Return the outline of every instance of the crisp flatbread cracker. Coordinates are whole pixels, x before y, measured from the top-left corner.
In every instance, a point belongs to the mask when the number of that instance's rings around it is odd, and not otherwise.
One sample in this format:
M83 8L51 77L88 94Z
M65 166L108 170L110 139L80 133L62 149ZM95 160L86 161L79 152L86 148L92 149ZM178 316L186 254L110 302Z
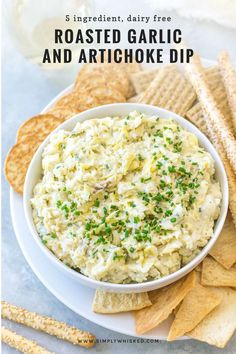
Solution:
M139 293L114 293L97 290L96 291L92 306L93 311L97 313L105 313L103 314L125 312L134 310L138 310L151 305L152 304L148 296L147 292Z
M194 271L190 273L190 274L174 283L166 287L149 292L149 297L152 303L152 305L136 312L135 313L136 334L141 334L145 333L156 327L166 319L184 298L190 290L194 287L196 280Z
M146 70L136 73L131 76L131 80L133 84L135 91L137 94L141 93L146 90L153 80L158 73L160 69L154 68L155 69Z
M171 326L168 336L167 340L172 341L190 331L198 325L202 319L220 303L221 297L216 294L209 289L204 287L197 282L192 290L190 290L183 300L176 314Z
M225 268L228 269L232 267L236 262L236 228L233 223L231 214L228 212L227 218L221 233L213 247L210 251L209 254L219 263Z
M58 126L63 122L63 119L55 116L51 114L45 113L47 114L42 114L31 118L24 122L20 127L17 132L17 142L23 141L26 137L30 136L34 136L36 135L38 140L43 140Z
M199 273L201 273L202 269L202 262L196 266L194 270Z
M236 291L230 288L216 288L212 287L211 290L217 295L221 297L221 301L219 305L212 311L191 331L186 334L194 339L196 339L207 343L211 345L214 345L220 348L224 348L232 336L236 328Z
M8 153L5 162L4 168L5 176L7 180L14 190L18 193L23 194L24 182L28 167L33 156L39 146L43 142L38 139L37 135L33 136L27 137L25 139L18 143L13 146Z
M222 143L235 173L236 173L236 141L231 131L226 123L224 116L217 104L212 94L209 86L207 83L207 79L204 73L204 69L201 64L200 57L196 53L192 58L191 63L186 65L186 69L190 80L198 96L198 98L205 112L209 119L209 122L217 135L219 136Z
M180 71L173 65L167 65L159 71L155 78L147 88L141 96L138 102L150 104L161 107L174 112L180 115L185 115L196 99L196 95L194 90L192 86Z
M215 286L236 287L236 267L231 267L230 269L226 269L217 262L212 258L210 257L206 257L203 262L201 277L201 281L202 285L211 286Z
M234 132L236 133L236 73L233 64L230 59L229 55L227 52L223 52L219 54L218 62L219 60L220 69L223 79L227 94L227 96L233 119L232 120L234 128Z

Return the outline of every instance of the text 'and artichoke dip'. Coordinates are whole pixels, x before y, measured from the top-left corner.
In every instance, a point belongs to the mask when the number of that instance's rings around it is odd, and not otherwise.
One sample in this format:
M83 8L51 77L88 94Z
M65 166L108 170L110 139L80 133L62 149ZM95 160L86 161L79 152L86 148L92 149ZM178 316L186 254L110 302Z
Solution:
M214 223L219 215L221 199L220 185L214 178L214 162L210 154L200 147L196 136L184 129L174 120L132 112L127 116L88 120L82 123L77 123L73 131L60 130L51 137L43 152L42 159L43 176L41 181L35 186L32 201L34 223L43 243L64 263L93 279L116 283L141 282L160 278L174 272L194 258L207 243L213 234Z

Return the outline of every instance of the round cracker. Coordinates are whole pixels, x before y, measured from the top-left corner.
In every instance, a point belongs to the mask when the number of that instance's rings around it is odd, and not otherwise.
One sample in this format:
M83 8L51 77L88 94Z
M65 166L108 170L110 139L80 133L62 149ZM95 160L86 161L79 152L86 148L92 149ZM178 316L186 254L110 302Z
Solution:
M85 73L81 75L78 75L75 83L74 90L80 92L84 90L97 88L101 87L105 87L114 89L120 92L124 95L126 92L124 89L122 82L118 81L117 77L112 80L111 81L110 74L106 72L102 74L95 71L96 72Z
M22 124L18 130L17 135L17 142L19 142L25 139L26 137L36 135L38 140L43 140L59 125L63 122L63 119L47 113L32 117Z
M126 97L129 92L129 78L124 68L124 64L103 63L105 64L85 64L82 68L78 75L77 82L79 81L81 76L86 82L88 77L92 79L93 75L97 74L101 76L105 76L108 82L115 82L119 86L118 90Z
M99 105L102 104L106 104L120 102L126 102L126 100L123 94L116 90L111 88L105 87L97 87L99 88L87 89L89 90L84 90L82 96L81 94L81 99L87 97L92 98L94 102L95 102Z
M78 92L73 91L61 97L56 103L55 102L54 108L61 108L68 109L74 111L78 113L84 110L94 107L97 103L93 98L87 95L80 94L79 96Z
M84 89L80 91L73 91L67 94L62 97L56 102L54 107L57 108L61 107L69 109L77 112L78 113L93 107L105 104L113 103L118 102L126 102L125 97L118 91L108 87L101 87Z
M76 115L78 112L74 110L72 110L62 107L57 107L59 108L54 107L47 112L54 115L54 116L59 118L63 120L67 120L72 117Z
M38 147L39 147L43 140L39 140L37 135L33 136L27 137L20 142L14 145L10 150L6 158L4 168L5 176L7 180L14 190L18 193L23 194L23 190L25 178L30 162L32 158Z

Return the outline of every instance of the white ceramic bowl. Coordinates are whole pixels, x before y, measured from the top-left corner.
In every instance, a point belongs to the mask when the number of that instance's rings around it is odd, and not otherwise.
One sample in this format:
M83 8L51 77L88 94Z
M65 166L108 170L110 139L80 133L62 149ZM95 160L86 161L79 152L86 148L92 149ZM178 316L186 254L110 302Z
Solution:
M214 234L207 244L197 256L190 262L177 271L160 279L141 283L129 284L116 284L93 280L70 268L61 262L47 247L43 245L39 237L33 222L32 211L30 203L33 188L39 179L41 172L41 158L42 152L45 146L49 141L49 137L43 142L36 152L31 162L26 176L24 188L24 209L27 222L33 237L38 246L40 251L47 255L58 269L79 282L93 288L97 288L108 291L121 292L140 292L153 290L167 285L179 279L195 268L203 259L208 253L216 241L223 227L227 212L228 206L228 186L227 179L223 164L218 154L208 139L192 124L183 118L175 114L164 109L144 104L129 103L114 104L101 106L79 114L66 121L57 128L53 133L61 129L72 130L78 121L82 122L89 119L96 118L101 118L109 116L125 115L135 110L150 115L157 115L165 119L173 118L182 126L197 136L200 144L205 150L209 152L215 161L216 177L220 184L223 198L221 208L220 215L215 225Z

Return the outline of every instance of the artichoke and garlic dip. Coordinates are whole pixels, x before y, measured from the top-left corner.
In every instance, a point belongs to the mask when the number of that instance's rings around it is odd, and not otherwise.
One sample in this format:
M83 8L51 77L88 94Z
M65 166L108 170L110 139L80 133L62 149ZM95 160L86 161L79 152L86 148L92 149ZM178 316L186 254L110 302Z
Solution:
M92 119L76 125L73 131L60 130L52 136L42 155L42 180L38 182L33 191L32 203L34 223L42 241L58 258L70 267L93 279L116 283L142 282L163 277L179 269L196 256L212 236L215 221L219 215L221 199L220 185L214 178L214 162L210 154L200 147L196 136L187 131L173 120L162 119L156 116L150 117L135 111L124 117L109 117L101 119Z

